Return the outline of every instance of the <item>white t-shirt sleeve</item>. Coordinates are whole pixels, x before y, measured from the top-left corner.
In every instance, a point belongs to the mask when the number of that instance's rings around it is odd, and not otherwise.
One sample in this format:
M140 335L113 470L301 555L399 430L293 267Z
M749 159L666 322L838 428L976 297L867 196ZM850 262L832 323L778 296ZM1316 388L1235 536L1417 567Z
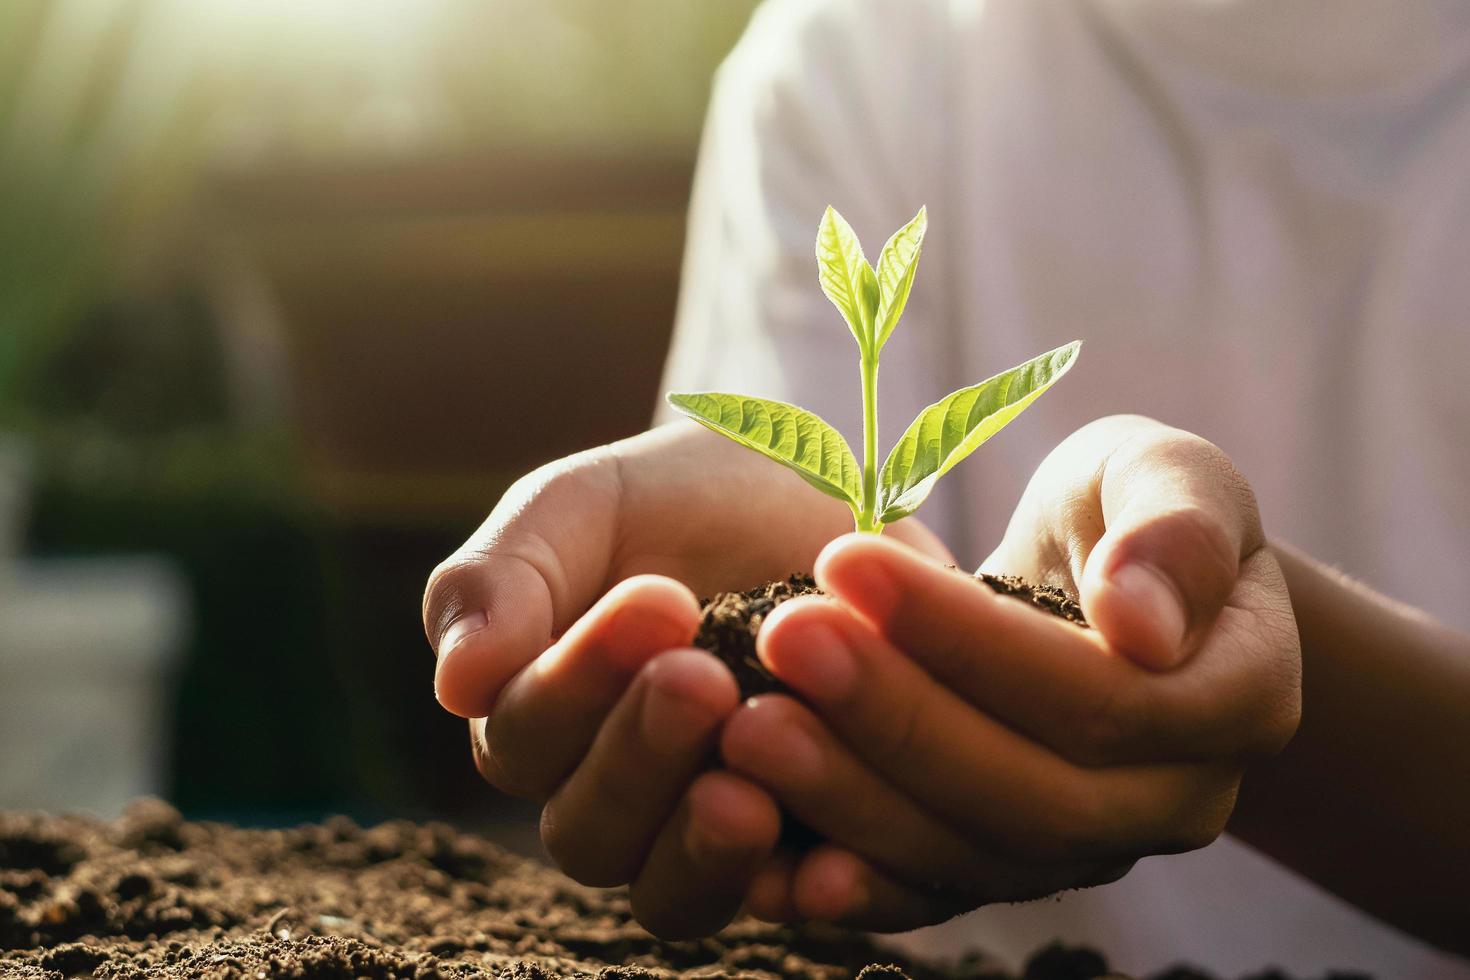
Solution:
M775 0L758 9L747 32L718 72L696 173L674 340L665 371L664 390L727 390L794 402L823 416L856 444L861 436L857 351L847 327L818 288L814 243L818 220L829 203L844 213L874 260L887 237L925 204L936 205L924 192L937 187L940 71L923 57L939 25L928 4L909 9L870 0ZM885 351L880 381L889 444L916 409L944 394L914 377L932 353L932 332L918 325L938 304L925 290L923 265L900 332ZM664 405L658 419L671 417Z

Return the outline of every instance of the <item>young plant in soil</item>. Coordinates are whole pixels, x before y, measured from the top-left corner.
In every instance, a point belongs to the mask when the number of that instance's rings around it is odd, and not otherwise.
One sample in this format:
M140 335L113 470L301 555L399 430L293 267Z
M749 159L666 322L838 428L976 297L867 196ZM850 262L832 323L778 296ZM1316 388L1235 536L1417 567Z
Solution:
M925 208L886 242L876 266L870 265L852 228L830 205L819 224L816 248L819 285L844 318L858 346L863 412L863 452L861 465L843 435L814 413L790 404L746 395L719 392L669 393L668 402L680 413L792 470L817 489L848 504L859 532L880 533L885 526L912 514L929 495L940 478L1021 413L1072 367L1081 345L1075 340L979 383L954 392L921 411L878 467L877 379L880 354L896 328L911 291L927 225ZM742 593L724 593L709 601L696 643L719 654L734 668L744 694L779 687L755 657L754 638L767 612L786 599L818 590L809 576L799 575ZM1082 622L1080 607L1057 588L1029 585L1014 577L978 576L998 591L1018 595L1071 620Z

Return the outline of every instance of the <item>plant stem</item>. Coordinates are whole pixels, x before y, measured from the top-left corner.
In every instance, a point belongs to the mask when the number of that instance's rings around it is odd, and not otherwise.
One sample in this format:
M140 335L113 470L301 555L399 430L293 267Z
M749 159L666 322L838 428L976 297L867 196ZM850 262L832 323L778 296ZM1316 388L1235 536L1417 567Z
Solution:
M877 393L876 384L878 365L877 350L869 350L865 345L860 357L862 380L863 418L863 492L862 511L859 517L858 530L873 533L881 533L882 524L877 521Z

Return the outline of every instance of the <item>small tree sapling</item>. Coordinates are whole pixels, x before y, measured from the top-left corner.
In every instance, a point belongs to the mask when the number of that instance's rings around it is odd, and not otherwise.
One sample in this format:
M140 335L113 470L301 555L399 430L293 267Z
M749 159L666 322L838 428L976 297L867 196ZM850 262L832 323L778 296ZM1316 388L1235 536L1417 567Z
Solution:
M790 468L818 490L848 503L859 531L879 533L883 527L914 512L932 490L937 480L1022 412L1072 366L1080 349L1080 340L1069 343L975 385L958 390L923 410L899 439L880 470L877 465L877 378L879 355L897 325L911 290L927 224L925 208L892 236L882 250L876 269L868 263L855 233L838 212L829 206L820 223L816 244L820 286L845 319L859 347L864 430L862 467L841 434L817 415L793 405L745 395L715 392L669 393L667 399L676 410L715 431Z

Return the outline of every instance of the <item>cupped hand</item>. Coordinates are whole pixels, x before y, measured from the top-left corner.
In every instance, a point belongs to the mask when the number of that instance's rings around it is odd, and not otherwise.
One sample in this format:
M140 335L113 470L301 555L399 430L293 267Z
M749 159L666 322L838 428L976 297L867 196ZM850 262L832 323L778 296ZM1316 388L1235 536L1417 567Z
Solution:
M1139 417L1114 417L1086 426L1060 445L1037 471L987 568L1078 591L1094 629L1083 629L991 590L894 541L848 536L826 548L816 566L818 581L832 597L794 600L771 614L759 640L761 658L804 699L767 695L737 709L722 729L721 750L729 769L765 789L828 840L812 853L769 860L752 883L748 903L762 918L820 918L883 931L917 927L993 901L1014 901L1118 878L1142 856L1197 849L1223 831L1245 766L1285 747L1300 713L1300 652L1283 576L1264 542L1253 494L1222 452L1202 439Z
M695 596L754 585L811 567L823 545L852 526L850 512L781 467L692 424L679 423L547 465L517 482L474 535L430 576L423 607L426 632L437 655L435 693L446 709L469 719L475 761L483 776L500 790L543 802L542 838L549 854L569 875L589 885L629 885L635 913L648 929L672 937L712 932L730 919L779 834L779 813L769 794L735 773L708 771L720 726L739 701L733 676L715 657L690 647L700 614ZM929 554L945 554L935 539L915 523L900 535Z

